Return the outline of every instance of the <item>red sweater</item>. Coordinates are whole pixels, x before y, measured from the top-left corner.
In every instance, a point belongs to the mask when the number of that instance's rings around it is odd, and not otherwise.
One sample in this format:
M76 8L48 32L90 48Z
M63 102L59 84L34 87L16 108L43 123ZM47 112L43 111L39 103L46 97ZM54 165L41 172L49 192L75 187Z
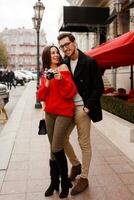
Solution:
M50 80L50 84L49 87L46 87L45 84L46 79L44 75L41 78L41 82L39 88L37 92L37 97L39 101L44 101L45 103L45 112L46 112L58 115L69 116L67 117L73 116L75 105L73 99L74 96L77 92L75 85L73 82L71 75L69 71L61 71L62 79L60 80L58 80L54 78Z

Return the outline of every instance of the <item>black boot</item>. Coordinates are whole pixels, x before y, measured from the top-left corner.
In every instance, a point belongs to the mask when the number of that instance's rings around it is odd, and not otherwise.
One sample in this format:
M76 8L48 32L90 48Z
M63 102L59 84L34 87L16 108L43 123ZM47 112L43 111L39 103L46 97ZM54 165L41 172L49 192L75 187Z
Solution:
M60 173L61 177L61 189L62 189L60 194L59 195L60 198L64 198L68 196L69 190L70 187L71 189L72 185L72 184L69 178L68 177L68 171L67 160L65 155L64 150L61 150L61 151L54 153L56 159L58 164L59 164Z
M54 190L59 191L59 181L60 183L59 178L59 168L56 161L54 161L50 160L50 171L51 181L50 185L46 191L45 194L46 197L49 196L53 195Z

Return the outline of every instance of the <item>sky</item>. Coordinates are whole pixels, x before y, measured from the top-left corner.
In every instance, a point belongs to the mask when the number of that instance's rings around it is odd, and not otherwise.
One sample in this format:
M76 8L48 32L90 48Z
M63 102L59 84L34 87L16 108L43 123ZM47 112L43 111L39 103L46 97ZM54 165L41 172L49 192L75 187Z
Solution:
M11 29L24 27L27 28L33 28L32 16L33 18L34 16L34 12L33 7L37 1L38 0L0 0L0 30L1 32L4 28L8 28ZM44 30L46 33L46 37L48 42L51 43L55 43L58 33L58 21L60 10L62 10L63 5L65 6L69 5L66 0L41 0L45 7L43 18L41 25L41 29L45 29Z

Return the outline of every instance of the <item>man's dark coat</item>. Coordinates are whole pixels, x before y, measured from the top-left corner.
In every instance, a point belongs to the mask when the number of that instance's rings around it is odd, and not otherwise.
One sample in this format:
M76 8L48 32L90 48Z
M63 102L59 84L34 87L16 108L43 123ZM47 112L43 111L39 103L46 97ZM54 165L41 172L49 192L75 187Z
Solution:
M103 92L104 88L103 82L100 70L95 60L92 58L86 55L82 52L79 49L79 56L78 60L77 65L74 72L73 79L76 85L78 92L81 96L84 102L84 106L90 109L89 115L93 122L97 122L101 120L102 120L102 113L100 101L100 98ZM70 63L70 58L66 57L64 61L66 63L70 70L71 72Z

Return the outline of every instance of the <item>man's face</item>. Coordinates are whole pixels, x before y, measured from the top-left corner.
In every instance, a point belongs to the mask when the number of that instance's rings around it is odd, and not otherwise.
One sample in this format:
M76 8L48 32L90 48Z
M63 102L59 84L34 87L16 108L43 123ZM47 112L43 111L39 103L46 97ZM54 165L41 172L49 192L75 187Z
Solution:
M67 37L64 38L59 41L60 50L61 49L66 56L70 57L74 54L76 47L76 46L75 42L71 42L69 38Z

